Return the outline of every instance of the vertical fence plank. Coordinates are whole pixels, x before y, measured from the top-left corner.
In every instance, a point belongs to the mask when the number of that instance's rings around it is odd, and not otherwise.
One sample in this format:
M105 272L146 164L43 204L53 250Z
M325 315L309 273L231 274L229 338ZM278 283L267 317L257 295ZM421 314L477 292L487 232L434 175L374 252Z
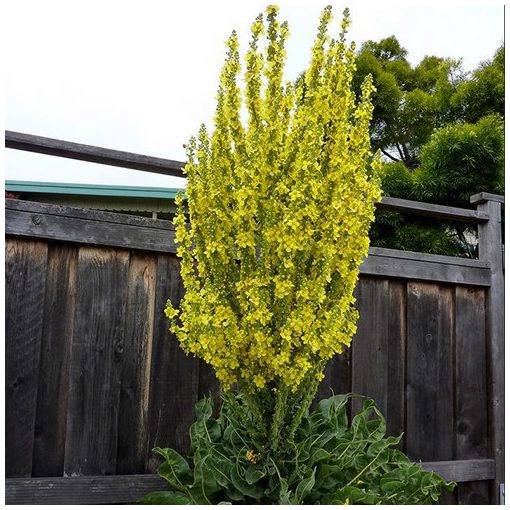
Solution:
M387 349L388 397L386 406L387 420L387 430L390 435L397 436L405 431L405 413L406 343L406 284L402 281L390 280L388 292L388 329L389 333ZM403 449L406 441L405 434L398 448Z
M63 476L64 453L69 383L69 368L73 327L76 286L76 269L77 249L71 246L59 245L49 245L46 290L44 305L44 322L42 330L42 341L37 406L33 463L33 477Z
M64 471L67 476L101 474L105 475L116 474L117 432L122 361L124 341L125 306L129 255L127 251L83 247L79 249L77 275L77 292L70 374L70 391L65 452Z
M32 467L35 423L43 317L47 258L47 243L17 240L7 238L5 256L6 267L5 278L6 312L5 320L6 388L5 392L6 402L5 412L6 428L5 445L6 477L29 477L32 473Z
M453 437L453 397L453 302L452 289L432 284L412 282L408 283L407 306L407 327L408 331L407 354L408 367L407 378L407 453L413 460L431 461L452 460L454 452Z
M357 332L352 342L352 391L373 398L386 419L388 434L399 435L403 430L403 377L404 371L403 348L404 343L402 321L403 323L403 287L399 282L391 283L387 280L362 278L359 282L358 299L358 308L360 315ZM353 404L353 415L361 409L361 401L355 400Z
M457 286L455 300L456 315L457 319L455 328L456 350L456 458L460 460L466 459L487 458L488 452L487 391L486 348L485 321L485 289L479 289ZM460 484L458 488L459 504L490 504L488 483L480 481Z
M449 287L426 283L409 282L407 286L407 429L406 451L411 460L432 461L450 460L454 458L454 387L453 344L454 338L453 323L453 290ZM456 492L445 493L440 500L441 504L456 504Z
M504 445L505 427L505 414L504 410L505 390L505 334L504 319L505 315L504 294L504 267L502 229L501 198L490 194L486 197L484 193L471 197L471 202L477 204L478 211L489 215L489 221L478 225L479 241L479 258L489 263L491 268L491 285L487 293L487 314L489 385L490 444L491 452L496 462L496 476L491 485L491 502L499 503L501 486L505 479L505 449Z
M183 294L183 287L180 275L180 265L177 257L170 255L159 255L157 265L157 280L154 316L154 334L152 354L149 406L149 447L171 447L185 455L189 450L189 428L195 418L194 407L197 401L199 380L199 368L198 359L186 355L180 347L177 340L169 331L169 322L163 312L167 299L171 300L174 306L178 305ZM151 453L148 460L147 469L153 473L162 460Z
M152 349L156 270L156 256L132 254L130 260L126 309L125 336L121 391L120 396L117 474L129 474L144 473L148 447L148 406L150 371L150 364Z

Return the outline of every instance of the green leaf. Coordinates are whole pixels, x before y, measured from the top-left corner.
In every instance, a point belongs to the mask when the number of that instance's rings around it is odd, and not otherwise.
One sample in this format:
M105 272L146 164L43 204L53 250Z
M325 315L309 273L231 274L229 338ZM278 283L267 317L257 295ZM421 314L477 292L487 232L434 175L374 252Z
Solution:
M332 456L332 454L324 449L322 448L317 449L312 455L310 461L314 464L320 462L324 460L329 460Z
M393 492L402 488L405 487L403 480L389 480L387 481L382 481L381 484L381 489L386 492Z
M263 487L261 486L250 485L238 472L236 468L233 468L231 472L231 479L232 483L236 489L244 495L248 496L254 499L259 499L263 495L264 491Z
M347 427L348 422L347 420L346 405L350 396L348 395L335 395L327 399L322 400L317 404L317 409L329 423L333 423L340 427Z
M158 474L170 483L174 488L185 490L185 487L192 482L192 475L188 462L177 452L170 448L154 448L152 451L162 456L166 460L158 467Z
M265 471L263 470L258 466L254 465L250 465L246 470L245 475L246 481L251 485L255 484L258 481L265 476Z
M137 504L156 505L188 505L193 503L190 498L183 494L170 491L158 491L147 494L136 502Z
M279 495L278 504L283 505L288 505L292 504L291 500L290 499L290 492L288 489L288 484L286 480L284 479L280 479L280 488Z
M198 421L205 421L209 419L212 415L213 411L213 407L212 398L206 397L196 403L195 408L196 416Z
M302 504L305 498L312 490L315 484L315 474L316 468L314 468L311 473L308 477L303 479L298 485L295 492L295 504Z

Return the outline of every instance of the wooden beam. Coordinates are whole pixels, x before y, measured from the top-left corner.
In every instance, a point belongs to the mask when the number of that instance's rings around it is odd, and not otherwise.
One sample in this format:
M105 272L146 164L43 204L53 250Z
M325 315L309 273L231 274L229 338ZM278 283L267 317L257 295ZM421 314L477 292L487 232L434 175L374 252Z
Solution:
M380 248L370 248L369 255L360 266L360 274L366 275L438 282L480 286L490 286L490 270L485 263L477 260L418 253Z
M100 246L109 246L172 254L176 252L175 233L171 222L163 220L156 220L129 215L45 204L34 202L6 199L6 234L16 236ZM360 268L361 274L471 285L490 286L490 269L485 261L380 248L371 248L368 257Z
M175 234L172 223L164 220L156 220L129 215L45 204L34 202L6 199L6 234L10 235L40 239L62 241L99 246L109 246L159 252L176 253L176 246L174 242Z
M499 199L485 198L478 201L478 209L489 215L491 220L478 227L479 239L479 250L480 258L490 264L491 278L491 283L486 302L487 314L489 385L490 446L496 462L496 474L492 489L492 495L495 501L505 480L505 413L504 409L505 393L505 327L504 282L501 203Z
M378 209L389 210L424 216L428 216L440 219L462 221L472 223L483 223L489 219L488 215L482 212L478 211L453 207L427 203L408 200L390 197L383 197L381 202L375 205Z
M502 195L495 194L483 192L475 194L470 197L470 202L473 204L478 204L489 201L496 202L503 204L505 203L505 197Z
M157 475L143 475L80 476L68 477L29 478L14 478L6 479L5 504L64 504L68 505L79 504L118 504L133 503L149 492L165 490L169 490L170 486L166 481Z
M492 459L474 459L472 460L440 461L441 462L429 462L418 464L425 470L432 471L440 475L448 481L464 482L486 480L492 480L495 476L495 461Z
M411 260L431 262L470 267L490 268L490 264L485 261L467 258L416 252L386 248L376 247L369 247L369 254L372 256L377 256Z
M182 169L185 163L178 161L127 152L44 137L11 131L5 131L5 147L15 149L71 159L85 161L107 165L162 174L171 176L184 177Z
M5 504L118 504L135 502L144 495L151 491L171 490L169 484L157 475L143 475L82 476L70 477L24 478L7 478L5 482ZM435 462L423 463L419 465L424 469L435 472L447 479L462 482L478 480L491 480L494 476L494 461L490 459Z

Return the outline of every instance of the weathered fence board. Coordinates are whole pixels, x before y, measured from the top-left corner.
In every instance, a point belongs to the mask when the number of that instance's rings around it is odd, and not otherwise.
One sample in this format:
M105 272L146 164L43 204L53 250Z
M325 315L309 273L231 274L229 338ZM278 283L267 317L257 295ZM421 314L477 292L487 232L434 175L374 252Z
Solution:
M358 309L362 319L358 324L358 331L352 342L352 358L355 369L352 373L352 391L369 396L374 399L378 407L387 418L387 431L392 435L398 436L404 429L404 409L403 405L404 367L403 351L404 343L402 323L403 319L402 300L403 288L401 282L391 282L386 279L370 279L363 277L359 282L356 293ZM354 400L353 405L353 412L359 412L363 403L359 400Z
M149 448L159 446L171 447L183 454L187 451L189 444L189 428L194 419L194 408L198 398L199 374L198 359L186 356L179 346L175 337L168 333L169 323L163 312L167 300L170 299L173 304L177 305L183 293L183 286L179 271L179 264L177 258L160 255L157 259L156 296L154 311L154 330L155 334L152 353L150 392ZM161 457L150 454L147 467L150 472L154 472L161 461Z
M152 351L156 280L156 261L153 255L132 254L130 259L126 305L123 359L121 383L118 429L117 474L135 474L144 472L148 453L148 426L150 367Z
M451 288L425 283L412 282L407 284L407 323L408 327L407 358L407 452L413 460L432 461L448 460L453 458L453 406L454 402L453 389L453 313L452 309L453 299Z
M97 474L111 475L116 473L119 401L124 340L125 308L129 252L120 250L81 248L78 255L77 274L77 291L70 379L70 389L64 473L69 476Z
M6 286L6 339L5 350L8 355L6 366L6 452L6 476L31 476L39 373L40 367L39 363L41 344L41 335L44 317L43 305L46 281L47 245L40 242L28 243L11 239L6 242L6 272L5 276Z
M48 251L48 259L41 352L35 430L35 437L32 476L61 476L63 472L69 387L69 370L74 322L76 287L76 275L77 249L63 245L50 245Z
M504 440L505 422L504 404L505 394L505 368L504 364L505 352L504 318L505 314L504 291L504 279L501 202L503 198L483 193L471 197L471 201L477 204L480 211L489 215L490 220L478 227L480 258L490 264L491 270L491 281L490 288L487 292L487 316L489 375L489 413L492 418L490 422L491 451L496 461L496 476L491 488L491 496L494 501L497 497L505 478Z
M462 287L457 287L455 298L456 316L463 319L456 321L456 352L455 357L457 366L456 375L456 455L458 459L464 459L487 458L489 454L488 447L487 398L487 374L486 365L487 355L486 350L485 291L481 289ZM489 500L489 489L486 483L480 482L470 482L458 487L459 504L479 504Z

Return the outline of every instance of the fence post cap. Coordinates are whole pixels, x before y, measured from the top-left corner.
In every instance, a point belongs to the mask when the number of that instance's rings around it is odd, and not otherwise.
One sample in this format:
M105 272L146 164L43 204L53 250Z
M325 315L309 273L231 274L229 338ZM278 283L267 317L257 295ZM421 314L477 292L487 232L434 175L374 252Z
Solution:
M482 203L491 201L494 202L498 202L504 204L505 200L504 195L500 195L489 193L483 192L475 194L470 197L470 203L477 205Z

